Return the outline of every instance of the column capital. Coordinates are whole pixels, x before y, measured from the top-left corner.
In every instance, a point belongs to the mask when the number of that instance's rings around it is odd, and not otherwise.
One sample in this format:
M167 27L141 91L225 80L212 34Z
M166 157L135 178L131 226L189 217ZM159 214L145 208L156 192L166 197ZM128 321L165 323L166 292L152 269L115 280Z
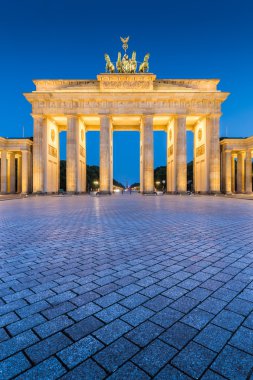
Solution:
M205 116L207 117L205 118L210 119L217 119L215 118L219 119L222 115L222 113L211 113Z
M75 114L65 114L67 115L63 115L68 119L76 119L80 116L79 115Z
M34 120L37 120L42 119L42 120L46 118L47 117L43 114L34 114L32 113L30 114Z
M176 119L182 119L187 117L187 115L185 114L177 114L173 115L173 118Z

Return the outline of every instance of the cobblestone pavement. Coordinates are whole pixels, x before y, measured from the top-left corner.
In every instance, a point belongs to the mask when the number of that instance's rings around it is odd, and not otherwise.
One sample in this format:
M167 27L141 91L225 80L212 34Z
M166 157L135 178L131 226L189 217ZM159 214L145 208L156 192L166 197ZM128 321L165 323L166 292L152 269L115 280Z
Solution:
M0 207L0 247L1 251L0 300L0 378L37 379L145 379L153 378L157 379L252 379L253 359L253 201L214 197L189 197L173 196L151 197L136 195L117 195L109 197L74 196L70 197L37 197L1 202Z

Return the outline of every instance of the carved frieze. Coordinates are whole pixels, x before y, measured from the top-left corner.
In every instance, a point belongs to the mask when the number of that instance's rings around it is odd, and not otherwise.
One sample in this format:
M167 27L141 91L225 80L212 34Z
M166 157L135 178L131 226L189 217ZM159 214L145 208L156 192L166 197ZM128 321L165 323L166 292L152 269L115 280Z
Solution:
M140 91L153 91L153 83L155 79L155 75L151 74L123 74L117 75L111 74L102 74L98 76L98 80L100 84L100 91L106 91L110 90L115 91L131 91L129 92L135 91L139 92Z

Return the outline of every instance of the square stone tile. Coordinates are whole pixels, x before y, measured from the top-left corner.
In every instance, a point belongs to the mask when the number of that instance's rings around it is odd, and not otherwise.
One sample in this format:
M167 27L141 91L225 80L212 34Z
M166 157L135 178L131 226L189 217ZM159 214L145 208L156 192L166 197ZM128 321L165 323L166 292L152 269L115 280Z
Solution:
M212 362L216 355L214 352L194 342L190 342L172 361L172 364L190 376L196 379L200 378L200 377L209 366Z
M177 352L177 350L166 344L157 338L155 341L151 343L147 346L138 354L132 359L133 362L146 371L149 375L153 376L173 357Z

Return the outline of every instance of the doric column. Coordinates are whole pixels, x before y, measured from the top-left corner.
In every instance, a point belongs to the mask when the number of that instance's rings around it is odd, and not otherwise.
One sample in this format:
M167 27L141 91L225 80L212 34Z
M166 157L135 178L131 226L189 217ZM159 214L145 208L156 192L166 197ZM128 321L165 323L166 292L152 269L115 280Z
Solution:
M141 150L142 148L141 157L141 182L142 180L141 188L142 193L154 193L154 153L153 130L153 115L143 115L141 123Z
M235 192L235 156L233 153L231 156L231 191L234 192Z
M245 153L243 152L239 152L237 157L237 192L242 193L246 192L245 191Z
M176 191L180 193L187 191L187 173L186 150L186 116L176 116L174 125L175 141L175 154L176 176Z
M76 115L71 115L67 116L67 159L66 172L67 182L66 184L67 192L73 193L77 192L77 143L76 139L78 124L78 119Z
M29 157L29 151L25 150L23 150L22 153L22 193L27 194L29 191L29 160L28 155Z
M252 193L252 155L251 150L247 150L246 153L246 187L246 193Z
M79 119L77 132L76 137L76 145L77 147L76 151L77 157L76 156L77 162L77 192L80 193L86 192L86 127L83 122Z
M231 151L227 150L226 152L225 150L225 192L229 194L231 193Z
M19 194L22 190L22 156L19 155L17 161L17 191Z
M7 152L4 150L2 150L1 153L1 193L6 193L7 191Z
M210 137L210 145L209 168L209 191L212 193L220 193L220 153L219 130L219 125L220 115L211 115L207 117L206 122L207 123L206 127Z
M15 193L15 160L15 153L11 152L9 154L9 171L10 189L10 193Z
M44 164L46 160L47 156L44 157L45 153L43 147L43 130L45 127L46 119L41 115L32 115L34 120L34 126L33 149L33 192L35 193L39 192L43 192L44 188Z
M112 139L112 127L110 117L107 115L101 115L100 118L100 190L102 193L109 194L113 191L113 175L112 148L113 144Z

